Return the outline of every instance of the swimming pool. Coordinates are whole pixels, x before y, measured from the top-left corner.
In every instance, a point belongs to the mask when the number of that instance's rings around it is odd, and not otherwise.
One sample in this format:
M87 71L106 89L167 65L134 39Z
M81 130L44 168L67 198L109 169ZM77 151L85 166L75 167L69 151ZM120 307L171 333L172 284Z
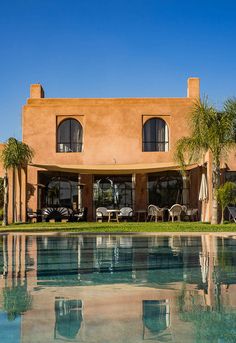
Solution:
M57 342L84 342L88 343L113 342L121 343L156 342L218 342L236 342L236 236L224 234L164 235L80 235L76 234L42 235L7 234L0 236L0 342L8 343Z

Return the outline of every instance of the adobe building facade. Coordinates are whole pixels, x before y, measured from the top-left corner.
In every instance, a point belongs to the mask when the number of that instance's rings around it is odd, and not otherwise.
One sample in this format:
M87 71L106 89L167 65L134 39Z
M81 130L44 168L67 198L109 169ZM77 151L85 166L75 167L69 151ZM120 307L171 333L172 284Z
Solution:
M126 206L132 207L135 211L145 209L150 203L162 207L169 207L175 203L185 204L191 208L201 208L198 198L199 189L203 170L209 171L210 166L209 158L206 158L205 169L201 166L189 166L187 178L183 178L174 157L175 146L178 139L189 134L188 121L194 101L200 97L200 80L196 78L188 78L187 97L175 98L46 98L41 84L31 84L30 97L23 107L22 118L22 124L23 142L27 143L34 151L34 157L32 163L23 174L22 181L21 207L25 221L27 208L35 210L47 207L62 206L76 209L87 206L89 220L95 220L95 209L101 206L109 208L120 208ZM13 220L13 210L19 212L19 196L14 205L10 198L9 211L9 221ZM205 202L205 214L208 220L210 216L210 204ZM236 170L234 165L230 165L231 170Z

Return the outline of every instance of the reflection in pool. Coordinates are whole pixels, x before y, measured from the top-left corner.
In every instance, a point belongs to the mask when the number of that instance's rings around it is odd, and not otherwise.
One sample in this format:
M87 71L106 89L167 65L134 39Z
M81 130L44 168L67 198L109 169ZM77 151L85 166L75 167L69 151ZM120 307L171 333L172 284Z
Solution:
M170 326L170 313L168 300L144 300L143 303L143 338L146 339L151 339L158 338L158 335L165 334L166 329ZM147 330L149 331L149 335L147 334Z
M168 236L152 235L57 235L34 235L9 234L0 236L0 342L9 343L22 342L26 343L39 342L87 342L92 343L109 342L136 343L145 341L156 342L180 342L201 343L211 342L215 343L236 342L236 237L227 235L195 235L189 236L172 234Z
M81 300L70 300L60 299L55 301L55 314L56 318L55 327L55 338L67 338L71 340L76 338L81 326L82 318L82 304Z

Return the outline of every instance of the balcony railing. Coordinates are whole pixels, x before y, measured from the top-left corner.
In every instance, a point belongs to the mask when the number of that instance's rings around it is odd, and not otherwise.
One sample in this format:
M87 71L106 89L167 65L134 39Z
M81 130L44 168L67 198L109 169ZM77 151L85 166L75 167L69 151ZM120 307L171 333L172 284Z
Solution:
M82 143L65 142L61 143L58 143L57 146L57 152L65 153L70 152L81 152L82 150Z

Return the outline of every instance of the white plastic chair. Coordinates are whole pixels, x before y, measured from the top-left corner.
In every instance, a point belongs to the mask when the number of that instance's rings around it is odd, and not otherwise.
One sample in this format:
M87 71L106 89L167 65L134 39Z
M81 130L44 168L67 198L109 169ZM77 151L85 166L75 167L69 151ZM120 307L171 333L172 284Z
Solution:
M119 219L128 220L130 219L130 221L133 217L133 211L131 207L124 207L120 209L120 213L118 215Z
M176 217L178 221L181 221L181 216L180 218L182 211L183 213L183 209L182 205L178 204L174 204L168 211L169 211L169 216L171 220L172 218L172 222L174 222L174 220Z
M157 219L160 218L163 220L163 210L160 208L154 205L149 205L148 207L148 211L147 220L152 221L154 219L156 223L157 221Z
M107 208L105 207L98 207L96 210L96 221L101 220L102 222L104 218L108 220L109 215L107 211Z

